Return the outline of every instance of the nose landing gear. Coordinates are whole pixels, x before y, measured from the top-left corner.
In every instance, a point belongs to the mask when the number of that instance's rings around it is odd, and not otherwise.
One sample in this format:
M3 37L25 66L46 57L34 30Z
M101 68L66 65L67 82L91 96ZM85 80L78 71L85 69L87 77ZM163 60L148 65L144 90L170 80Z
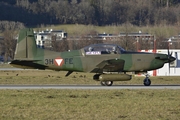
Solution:
M150 86L151 84L151 79L150 81L149 76L150 75L146 74L146 77L143 82L145 86Z

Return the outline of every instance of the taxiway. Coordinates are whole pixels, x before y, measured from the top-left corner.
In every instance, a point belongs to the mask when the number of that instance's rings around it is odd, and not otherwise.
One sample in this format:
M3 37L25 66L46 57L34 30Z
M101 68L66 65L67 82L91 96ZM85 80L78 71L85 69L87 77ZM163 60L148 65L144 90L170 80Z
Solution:
M114 85L109 87L109 86L92 85L0 85L0 89L85 89L83 90L88 89L92 89L96 90L101 89L180 89L180 85L153 85L149 86L139 85Z

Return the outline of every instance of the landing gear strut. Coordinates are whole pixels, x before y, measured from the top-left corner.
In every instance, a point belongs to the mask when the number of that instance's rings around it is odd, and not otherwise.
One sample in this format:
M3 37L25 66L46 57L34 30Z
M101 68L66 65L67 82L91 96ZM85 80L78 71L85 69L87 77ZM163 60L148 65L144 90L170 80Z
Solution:
M112 86L113 82L114 81L102 81L100 82L102 86Z
M143 82L145 86L150 86L151 84L151 79L150 81L149 76L150 75L146 74L146 77Z

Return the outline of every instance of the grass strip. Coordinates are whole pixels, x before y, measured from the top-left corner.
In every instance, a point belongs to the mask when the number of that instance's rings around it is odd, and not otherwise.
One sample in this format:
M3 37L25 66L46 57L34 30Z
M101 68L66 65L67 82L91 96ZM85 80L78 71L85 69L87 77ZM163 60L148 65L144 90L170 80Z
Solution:
M15 71L0 71L0 84L39 84L37 85L46 84L91 84L98 85L101 83L93 80L93 73L83 73L75 72L70 75L71 76L65 77L65 74L68 72L60 71L61 72L46 70L19 70ZM150 77L151 81L152 81L152 85L159 84L165 84L167 85L172 84L177 85L175 84L180 84L180 77L178 76L161 76L157 77ZM139 77L135 77L135 75L131 81L126 81L114 82L115 86L117 84L121 85L125 84L143 84L143 79L144 81L145 76Z
M0 107L0 119L10 119L27 120L52 119L50 120L59 119L66 120L70 119L77 120L95 120L93 119L102 120L106 120L104 119L113 120L126 119L131 120L148 119L150 120L155 119L178 120L180 117L180 90L128 90L66 90L45 90L0 90Z

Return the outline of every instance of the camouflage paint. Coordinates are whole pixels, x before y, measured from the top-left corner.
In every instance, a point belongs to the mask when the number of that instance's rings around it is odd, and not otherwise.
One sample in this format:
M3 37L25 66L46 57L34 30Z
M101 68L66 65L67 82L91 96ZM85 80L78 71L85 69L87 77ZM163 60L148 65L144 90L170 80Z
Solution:
M26 59L24 58L33 59L35 58L32 58L36 56L36 48L37 50L33 31L34 30L26 28L22 30L21 30L18 38L16 51L15 54L15 58L13 59Z

